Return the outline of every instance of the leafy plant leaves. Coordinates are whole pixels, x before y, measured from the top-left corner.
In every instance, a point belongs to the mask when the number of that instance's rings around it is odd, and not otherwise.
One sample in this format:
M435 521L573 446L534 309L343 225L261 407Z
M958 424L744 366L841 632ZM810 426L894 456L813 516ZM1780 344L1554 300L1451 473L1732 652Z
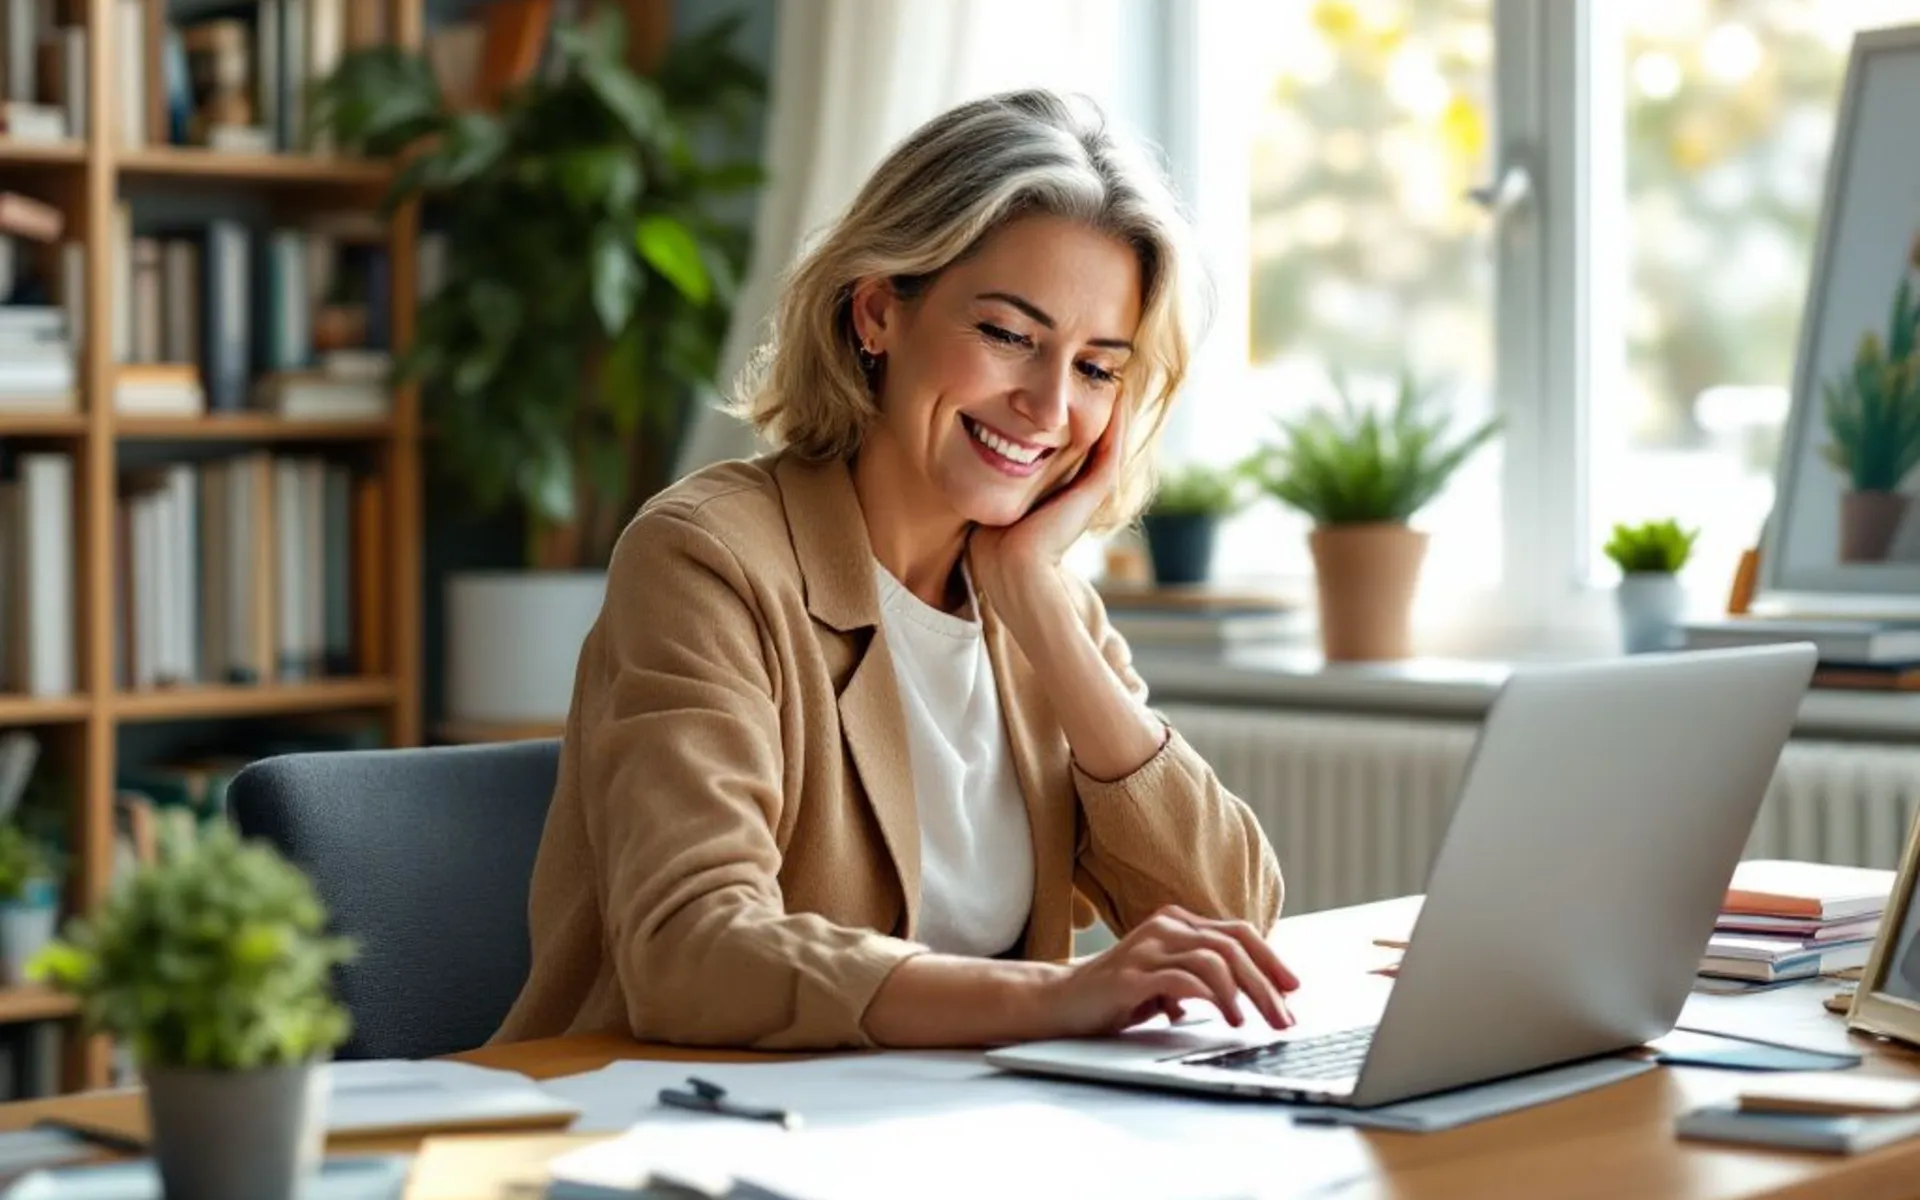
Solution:
M711 296L711 285L699 246L687 225L673 217L657 213L641 218L635 233L635 244L644 260L693 304L705 304Z

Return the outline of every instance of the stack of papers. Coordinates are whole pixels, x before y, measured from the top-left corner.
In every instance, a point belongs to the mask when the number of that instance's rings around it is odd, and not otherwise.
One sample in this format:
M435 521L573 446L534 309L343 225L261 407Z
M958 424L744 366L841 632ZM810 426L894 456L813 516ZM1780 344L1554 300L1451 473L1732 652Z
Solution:
M1784 860L1753 860L1739 863L1698 971L1703 977L1766 985L1812 977L1865 966L1895 879L1895 871Z

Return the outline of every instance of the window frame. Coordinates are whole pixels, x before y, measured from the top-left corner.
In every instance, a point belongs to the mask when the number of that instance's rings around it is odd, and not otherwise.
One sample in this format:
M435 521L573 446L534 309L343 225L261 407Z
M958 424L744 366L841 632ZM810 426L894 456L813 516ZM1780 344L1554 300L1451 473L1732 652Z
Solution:
M1439 654L1486 655L1598 649L1614 643L1611 588L1591 577L1589 456L1592 403L1624 371L1623 280L1595 270L1602 247L1622 245L1625 133L1618 120L1595 122L1594 114L1619 109L1623 38L1603 24L1619 14L1589 0L1489 0L1493 38L1493 178L1510 169L1524 173L1525 195L1506 212L1487 212L1494 258L1494 404L1502 415L1501 580L1488 594L1453 597L1445 617L1420 616L1423 645ZM1178 410L1167 431L1167 455L1178 460L1212 397L1238 395L1234 377L1243 376L1250 289L1243 269L1249 242L1247 131L1252 75L1237 33L1239 3L1159 1L1146 11L1143 35L1162 48L1163 86L1151 129L1198 228L1217 294L1216 318L1193 373L1192 388L1199 400Z

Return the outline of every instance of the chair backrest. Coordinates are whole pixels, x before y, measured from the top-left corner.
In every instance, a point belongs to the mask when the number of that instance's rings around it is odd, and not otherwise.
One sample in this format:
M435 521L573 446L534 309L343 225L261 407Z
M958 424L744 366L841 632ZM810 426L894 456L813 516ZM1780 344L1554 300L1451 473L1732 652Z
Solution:
M358 939L359 955L338 974L339 997L354 1019L351 1038L335 1052L338 1058L420 1058L466 1050L482 1044L496 1031L525 980L530 959L527 905L530 878L557 774L559 742L541 740L485 745L290 754L258 761L238 772L228 790L228 810L243 835L264 839L308 874L331 913L335 931Z

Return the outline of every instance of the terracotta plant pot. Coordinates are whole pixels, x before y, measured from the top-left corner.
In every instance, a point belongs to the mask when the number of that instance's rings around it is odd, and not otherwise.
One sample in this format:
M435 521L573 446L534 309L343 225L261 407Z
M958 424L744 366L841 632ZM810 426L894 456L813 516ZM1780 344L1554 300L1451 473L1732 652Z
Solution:
M1885 561L1888 550L1910 503L1910 497L1900 492L1848 490L1842 497L1840 540L1840 561L1849 563Z
M1412 654L1411 611L1429 536L1401 524L1371 523L1316 528L1308 538L1315 564L1323 654L1328 661L1358 661L1404 659Z

